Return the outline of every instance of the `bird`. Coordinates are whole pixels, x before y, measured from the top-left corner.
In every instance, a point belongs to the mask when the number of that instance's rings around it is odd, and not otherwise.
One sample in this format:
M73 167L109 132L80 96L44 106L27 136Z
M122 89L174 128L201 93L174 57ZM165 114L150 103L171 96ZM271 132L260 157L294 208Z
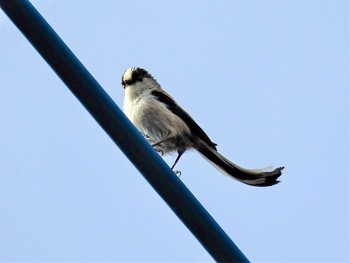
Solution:
M139 67L133 67L125 70L123 74L121 83L124 89L123 111L128 118L145 137L150 142L154 149L162 154L166 154L176 152L177 156L174 163L171 167L172 170L186 150L193 149L197 150L201 155L223 173L247 185L264 187L265 186L271 186L280 182L277 180L281 175L284 167L273 168L269 167L261 169L249 169L241 167L231 161L218 152L217 148L217 144L212 141L204 131L182 107L164 90L153 76L144 69Z

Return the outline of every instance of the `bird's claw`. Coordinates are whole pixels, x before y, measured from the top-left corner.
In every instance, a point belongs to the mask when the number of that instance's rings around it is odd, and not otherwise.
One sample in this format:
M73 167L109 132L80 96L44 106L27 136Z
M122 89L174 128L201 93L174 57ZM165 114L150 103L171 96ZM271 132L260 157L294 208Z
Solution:
M155 142L151 137L146 134L145 134L141 132L142 136L151 144L154 144Z
M180 179L181 175L181 171L179 170L174 170L174 172Z
M149 136L148 135L141 132L142 136L146 139L157 152L162 156L164 155L164 153L161 149L157 148L156 142Z

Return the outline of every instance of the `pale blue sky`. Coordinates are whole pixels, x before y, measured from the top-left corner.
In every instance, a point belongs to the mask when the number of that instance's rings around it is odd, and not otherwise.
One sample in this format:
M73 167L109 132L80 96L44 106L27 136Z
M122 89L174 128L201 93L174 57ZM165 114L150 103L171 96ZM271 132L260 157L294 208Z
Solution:
M254 168L271 165L287 167L279 185L263 189L246 186L222 175L196 153L190 152L183 156L177 168L182 172L181 179L196 196L252 262L347 262L349 258L349 82L349 8L348 1L281 1L32 1L36 7L97 80L121 108L123 96L120 78L125 69L132 66L144 67L157 78L160 83L197 121L219 147L219 151L239 165ZM124 156L1 10L0 15L1 27L0 170L0 261L62 262L87 261L162 261L175 262L213 261L208 254ZM170 164L176 156L165 157Z

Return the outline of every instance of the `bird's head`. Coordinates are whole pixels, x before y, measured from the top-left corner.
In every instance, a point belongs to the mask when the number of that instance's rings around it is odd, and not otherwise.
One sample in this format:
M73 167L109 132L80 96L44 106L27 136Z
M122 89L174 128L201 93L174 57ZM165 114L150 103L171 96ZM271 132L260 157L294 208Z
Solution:
M144 69L136 67L134 67L126 70L122 76L122 81L121 83L125 90L128 87L132 87L134 88L152 86L152 84L157 83L155 79Z

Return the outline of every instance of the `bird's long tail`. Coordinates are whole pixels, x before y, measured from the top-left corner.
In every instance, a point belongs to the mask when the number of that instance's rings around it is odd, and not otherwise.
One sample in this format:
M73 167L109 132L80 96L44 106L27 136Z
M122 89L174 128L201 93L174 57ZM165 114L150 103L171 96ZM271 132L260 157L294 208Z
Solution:
M262 169L249 169L243 168L233 163L223 156L213 148L209 146L203 142L197 149L201 154L217 168L222 172L245 184L253 186L259 186L261 187L274 185L280 182L276 179L282 174L283 167L279 167L275 169L269 167Z

